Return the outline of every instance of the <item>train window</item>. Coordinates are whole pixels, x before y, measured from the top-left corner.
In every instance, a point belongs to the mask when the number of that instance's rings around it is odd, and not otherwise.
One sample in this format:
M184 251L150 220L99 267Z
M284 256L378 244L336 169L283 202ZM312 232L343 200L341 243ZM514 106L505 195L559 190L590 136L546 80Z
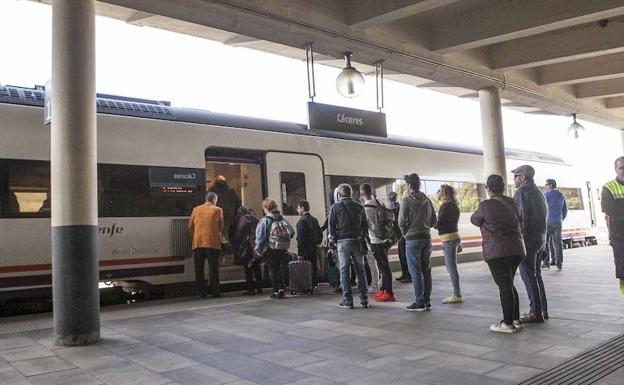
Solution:
M297 215L296 207L298 202L306 199L305 174L298 172L280 172L281 199L282 205L282 215Z
M50 163L46 161L16 160L0 160L0 217L13 218L50 217L50 202L49 198L50 182Z
M565 187L559 188L558 186L558 190L564 195L569 210L583 210L584 207L581 190L580 188L563 188Z
M194 206L201 204L204 200L204 170L183 168L100 164L98 170L99 213L100 217L143 217L166 216L188 216Z
M556 187L564 196L569 210L584 210L584 205L580 188L574 188ZM514 185L508 185L508 195L513 197L517 189ZM538 186L539 190L543 193L547 190L542 186Z
M421 189L432 201L437 211L439 209L440 203L437 197L437 192L442 184L446 184L451 186L455 189L457 202L461 212L473 212L477 209L479 202L479 189L476 183L467 182L445 181L434 181L424 180L422 182Z
M386 205L388 204L387 195L390 191L396 191L400 200L400 198L405 190L405 184L403 179L374 177L356 176L337 176L333 175L327 177L326 185L330 187L327 192L327 197L326 202L333 204L334 202L333 192L336 187L344 182L351 186L353 191L352 198L356 200L360 199L359 190L361 185L365 183L371 184L375 196Z

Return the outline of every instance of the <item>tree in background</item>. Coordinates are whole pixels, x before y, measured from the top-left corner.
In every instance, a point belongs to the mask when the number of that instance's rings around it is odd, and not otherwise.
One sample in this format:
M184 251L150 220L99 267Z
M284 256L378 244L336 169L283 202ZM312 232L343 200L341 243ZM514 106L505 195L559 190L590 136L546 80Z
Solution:
M479 200L477 190L477 185L473 183L460 183L453 186L456 190L456 195L460 212L473 212L478 208Z

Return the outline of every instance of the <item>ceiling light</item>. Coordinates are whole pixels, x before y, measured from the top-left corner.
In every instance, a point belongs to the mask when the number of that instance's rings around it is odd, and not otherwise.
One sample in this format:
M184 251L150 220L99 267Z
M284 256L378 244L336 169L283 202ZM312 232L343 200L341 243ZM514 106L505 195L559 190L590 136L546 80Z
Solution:
M351 60L352 52L345 52L344 56L346 60L346 67L342 69L342 70L336 79L336 87L339 94L344 97L349 98L353 98L359 96L364 89L365 84L365 80L362 74L353 67L351 65Z
M576 119L576 113L571 114L573 118L573 122L568 128L568 134L571 138L578 139L581 133L585 131L585 130L584 126L577 122Z

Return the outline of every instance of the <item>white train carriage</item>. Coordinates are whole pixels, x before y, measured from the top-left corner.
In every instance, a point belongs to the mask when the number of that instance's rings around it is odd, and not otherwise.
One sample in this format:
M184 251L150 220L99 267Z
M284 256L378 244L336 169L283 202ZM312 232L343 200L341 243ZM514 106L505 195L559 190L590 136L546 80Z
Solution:
M312 131L303 125L171 107L168 103L98 94L98 155L99 251L100 280L113 282L138 281L154 285L171 285L193 282L194 272L185 225L192 207L203 202L204 195L217 175L223 175L245 205L260 213L261 200L268 195L282 202L281 210L293 224L297 221L295 209L298 200L308 199L312 213L322 221L331 203L332 188L343 182L352 184L356 193L360 183L369 182L383 201L389 190L404 190L403 176L415 171L422 177L424 193L434 195L440 183L452 183L458 190L461 210L460 229L463 239L464 256L480 257L481 239L479 231L469 223L470 214L484 197L482 155L479 149L417 141L404 138L381 138ZM50 213L50 142L49 127L43 124L43 90L0 85L0 295L9 298L51 288ZM532 164L537 171L537 183L543 185L547 178L555 177L567 197L571 211L563 233L588 238L593 216L584 181L562 160L548 155L518 151L508 151L509 170L523 163ZM243 281L243 271L227 256L221 266L221 282ZM441 255L441 243L434 235L434 255ZM397 260L395 249L390 259Z

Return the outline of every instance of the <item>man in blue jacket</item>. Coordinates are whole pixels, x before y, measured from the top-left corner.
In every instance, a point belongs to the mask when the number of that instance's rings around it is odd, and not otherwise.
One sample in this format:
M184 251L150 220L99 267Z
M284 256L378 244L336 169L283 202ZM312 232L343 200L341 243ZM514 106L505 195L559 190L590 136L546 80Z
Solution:
M541 260L537 258L538 252L544 247L546 235L546 220L547 210L545 198L534 182L535 169L529 165L523 165L511 171L514 175L514 182L517 189L514 199L520 214L521 231L525 242L526 256L522 261L519 268L529 299L530 311L521 318L521 322L543 322L548 316L546 295L540 269Z
M561 232L562 232L562 223L565 219L567 215L567 204L563 195L560 191L556 189L558 183L553 179L547 179L545 185L546 191L544 194L548 209L547 220L547 232L546 251L542 265L543 268L549 268L549 264L548 260L550 257L550 265L556 265L558 271L562 271L563 252Z

